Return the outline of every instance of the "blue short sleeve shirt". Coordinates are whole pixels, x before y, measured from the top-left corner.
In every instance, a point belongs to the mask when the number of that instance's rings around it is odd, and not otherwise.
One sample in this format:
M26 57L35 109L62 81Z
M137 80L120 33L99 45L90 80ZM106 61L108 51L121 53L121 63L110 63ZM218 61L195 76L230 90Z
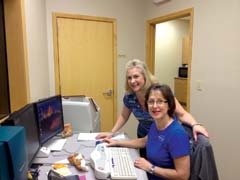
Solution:
M123 102L126 107L131 111L139 122L138 129L138 135L141 135L139 136L144 137L148 132L153 121L154 121L153 119L148 112L142 109L140 103L139 103L137 98L135 94L133 93L131 94L126 94L123 98Z
M174 158L179 158L177 157L185 156L190 154L190 148L189 139L184 129L179 123L178 121L174 120L167 128L161 131L158 130L156 126L155 121L152 125L149 132L148 136L148 140L146 145L147 153L147 158L153 165L158 166L164 168L174 169ZM154 180L163 180L162 178L149 174L149 179Z

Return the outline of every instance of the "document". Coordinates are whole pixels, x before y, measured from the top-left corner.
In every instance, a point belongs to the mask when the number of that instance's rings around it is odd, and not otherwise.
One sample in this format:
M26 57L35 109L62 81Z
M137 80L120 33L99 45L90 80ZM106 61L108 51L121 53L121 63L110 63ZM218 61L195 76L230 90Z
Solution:
M96 136L100 133L79 133L77 140L80 141L95 140L96 140Z
M80 141L95 140L96 140L96 136L101 132L96 132L98 133L79 133L77 140ZM115 133L113 137L110 139L119 140L126 139L126 135L123 133ZM99 138L98 140L100 140Z

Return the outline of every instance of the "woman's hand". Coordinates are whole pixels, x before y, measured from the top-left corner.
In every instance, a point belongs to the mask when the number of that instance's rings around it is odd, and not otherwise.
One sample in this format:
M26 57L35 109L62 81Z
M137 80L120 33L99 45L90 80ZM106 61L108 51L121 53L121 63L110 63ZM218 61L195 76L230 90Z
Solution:
M193 133L194 139L196 142L197 140L197 135L198 133L202 134L207 137L209 137L208 133L204 126L203 126L199 124L196 124L192 126Z
M144 170L148 172L149 171L151 166L152 166L152 164L144 158L140 157L138 158L134 161L135 168L136 167L137 167Z
M99 133L96 137L96 139L102 139L106 138L110 139L113 135L113 133L111 132L101 132L103 133Z
M102 140L104 141L102 142L105 142L109 144L106 146L118 146L117 142L119 141L115 140L114 140L106 138Z

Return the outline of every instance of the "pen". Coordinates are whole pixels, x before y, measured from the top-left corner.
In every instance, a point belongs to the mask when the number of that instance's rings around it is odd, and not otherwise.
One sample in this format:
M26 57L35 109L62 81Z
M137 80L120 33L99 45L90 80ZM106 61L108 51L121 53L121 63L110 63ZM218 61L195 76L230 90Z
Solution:
M114 167L114 160L115 159L111 158L112 162L112 167Z

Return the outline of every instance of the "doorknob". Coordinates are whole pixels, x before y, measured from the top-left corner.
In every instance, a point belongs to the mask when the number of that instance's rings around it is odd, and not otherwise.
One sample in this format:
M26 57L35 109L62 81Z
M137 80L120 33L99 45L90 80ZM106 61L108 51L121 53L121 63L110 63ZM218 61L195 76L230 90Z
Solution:
M108 96L112 96L113 92L114 91L110 89L105 92L103 92L103 95Z

